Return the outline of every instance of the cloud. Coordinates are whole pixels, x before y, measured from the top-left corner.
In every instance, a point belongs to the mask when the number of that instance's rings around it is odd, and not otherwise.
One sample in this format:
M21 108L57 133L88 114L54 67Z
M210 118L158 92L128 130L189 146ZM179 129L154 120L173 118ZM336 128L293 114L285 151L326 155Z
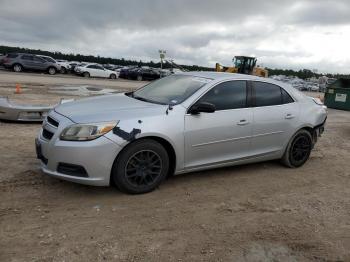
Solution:
M315 68L327 72L349 72L350 57L347 53L347 47L350 40L350 22L348 1L340 0L335 1L323 0L316 1L300 0L293 1L273 0L268 1L250 0L243 1L233 0L218 0L214 1L204 0L137 0L106 0L102 1L88 0L63 0L57 1L35 0L0 0L0 44L3 44L85 54L148 60L158 60L158 49L166 49L169 56L179 63L198 64L214 67L215 61L230 65L233 55L255 55L264 66L284 68Z

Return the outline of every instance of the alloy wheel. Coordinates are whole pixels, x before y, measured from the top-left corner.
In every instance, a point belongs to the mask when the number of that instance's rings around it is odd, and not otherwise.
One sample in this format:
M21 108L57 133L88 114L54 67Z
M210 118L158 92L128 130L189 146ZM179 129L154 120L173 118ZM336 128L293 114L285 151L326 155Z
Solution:
M147 186L151 185L156 182L162 171L162 161L160 156L155 152L151 150L144 150L137 152L131 156L127 162L125 169L125 175L126 179L131 185L136 186Z
M56 72L56 70L55 69L51 67L50 69L49 67L49 73L50 75L54 75Z
M291 157L293 162L297 162L296 163L305 161L305 159L307 159L310 153L312 146L312 144L309 138L309 137L300 135L302 136L297 136L292 145L291 152Z
M22 71L22 67L20 65L16 64L14 67L14 71L17 72L21 72Z

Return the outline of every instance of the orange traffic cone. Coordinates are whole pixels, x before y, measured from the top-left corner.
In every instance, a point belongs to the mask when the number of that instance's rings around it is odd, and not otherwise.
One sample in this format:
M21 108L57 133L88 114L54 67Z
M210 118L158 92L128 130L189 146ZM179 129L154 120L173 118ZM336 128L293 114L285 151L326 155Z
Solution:
M22 92L20 84L16 84L16 87L15 94L21 94Z

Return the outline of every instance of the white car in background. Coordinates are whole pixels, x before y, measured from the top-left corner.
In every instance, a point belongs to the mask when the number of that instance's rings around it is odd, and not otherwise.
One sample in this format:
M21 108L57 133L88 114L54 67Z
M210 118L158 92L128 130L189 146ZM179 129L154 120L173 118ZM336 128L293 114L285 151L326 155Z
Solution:
M76 74L81 75L85 77L97 77L114 79L118 78L119 74L116 72L105 68L100 65L96 64L86 64L88 65L80 66L76 67L75 70Z
M60 68L60 73L65 74L71 69L71 66L70 66L68 61L62 60L56 60L53 58L49 56L41 55L37 55L40 57L49 62L55 63L59 65L61 69Z

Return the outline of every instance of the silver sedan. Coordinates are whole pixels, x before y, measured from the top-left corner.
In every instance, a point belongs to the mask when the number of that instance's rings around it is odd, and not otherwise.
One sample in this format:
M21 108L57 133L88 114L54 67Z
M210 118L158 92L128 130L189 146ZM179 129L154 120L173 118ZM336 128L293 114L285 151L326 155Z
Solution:
M135 194L152 191L169 175L197 171L206 169L278 159L288 167L295 168L302 166L308 159L317 139L323 131L327 115L327 109L319 100L308 97L288 85L268 79L236 74L205 72L194 72L172 75L153 82L133 92L95 97L59 105L49 113L36 140L37 155L41 162L42 169L45 173L58 178L88 185L105 186L114 184L122 191Z

